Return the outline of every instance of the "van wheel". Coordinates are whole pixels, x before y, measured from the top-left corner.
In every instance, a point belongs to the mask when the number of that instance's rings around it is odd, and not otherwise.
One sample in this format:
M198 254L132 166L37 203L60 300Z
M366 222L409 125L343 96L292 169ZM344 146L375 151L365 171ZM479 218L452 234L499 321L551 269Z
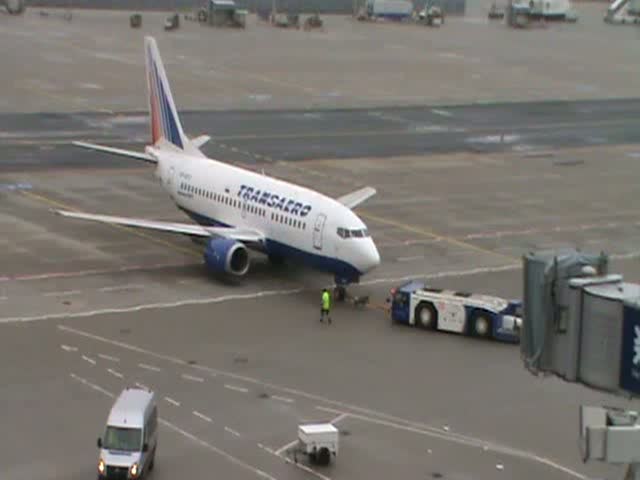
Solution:
M433 330L437 328L438 316L437 311L434 305L430 302L422 302L416 307L415 314L415 325L421 328L426 329Z
M489 315L483 312L477 312L472 318L472 324L471 322L472 330L472 335L477 337L484 338L488 338L491 336L492 328L492 324L491 319Z

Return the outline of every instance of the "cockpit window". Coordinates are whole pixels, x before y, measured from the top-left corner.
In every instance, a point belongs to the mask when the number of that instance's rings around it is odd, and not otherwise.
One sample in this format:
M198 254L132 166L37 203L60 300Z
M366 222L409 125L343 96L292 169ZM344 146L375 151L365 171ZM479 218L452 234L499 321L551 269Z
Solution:
M338 236L344 239L349 238L350 236L350 231L347 229L338 227L337 232Z
M369 233L367 229L354 229L352 230L344 228L339 227L337 230L337 235L343 239L352 238L362 238L369 237Z

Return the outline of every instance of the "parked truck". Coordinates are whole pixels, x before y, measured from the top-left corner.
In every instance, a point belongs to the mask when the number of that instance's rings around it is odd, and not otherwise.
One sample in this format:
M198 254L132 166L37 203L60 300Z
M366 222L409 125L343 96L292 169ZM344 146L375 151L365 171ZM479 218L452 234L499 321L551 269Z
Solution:
M380 18L384 19L403 20L411 18L413 11L413 4L411 1L403 0L367 0L366 7L367 16L372 19L376 19Z

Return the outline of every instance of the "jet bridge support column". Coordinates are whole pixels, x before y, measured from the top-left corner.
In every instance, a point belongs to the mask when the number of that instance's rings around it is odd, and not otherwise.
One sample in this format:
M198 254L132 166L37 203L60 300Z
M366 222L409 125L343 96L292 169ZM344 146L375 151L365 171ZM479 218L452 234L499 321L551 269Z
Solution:
M580 448L582 456L584 462L591 460L601 461L611 464L627 464L627 469L624 480L640 480L640 425L638 421L638 412L605 407L592 407L582 406L580 410Z

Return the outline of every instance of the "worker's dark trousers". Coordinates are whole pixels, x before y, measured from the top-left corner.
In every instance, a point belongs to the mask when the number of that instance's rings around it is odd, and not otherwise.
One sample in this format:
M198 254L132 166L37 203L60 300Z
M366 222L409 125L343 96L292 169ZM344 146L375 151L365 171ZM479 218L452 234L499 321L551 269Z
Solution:
M323 322L325 315L326 315L329 324L331 324L331 320L330 311L326 309L321 309L321 315L320 322Z

